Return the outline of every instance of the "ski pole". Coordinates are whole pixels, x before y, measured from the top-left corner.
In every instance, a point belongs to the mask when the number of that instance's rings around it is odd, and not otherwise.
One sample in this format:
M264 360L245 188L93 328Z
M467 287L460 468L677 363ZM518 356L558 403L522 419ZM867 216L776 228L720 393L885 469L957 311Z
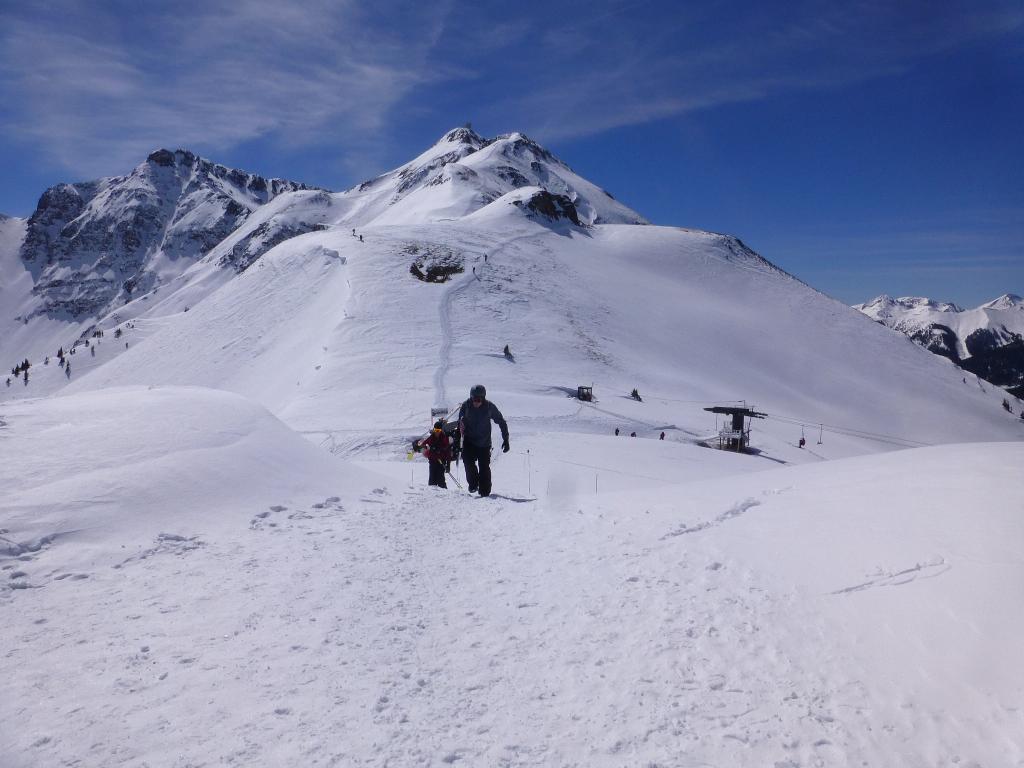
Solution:
M450 470L447 470L446 473L452 480L461 491L463 488L459 482L451 472Z

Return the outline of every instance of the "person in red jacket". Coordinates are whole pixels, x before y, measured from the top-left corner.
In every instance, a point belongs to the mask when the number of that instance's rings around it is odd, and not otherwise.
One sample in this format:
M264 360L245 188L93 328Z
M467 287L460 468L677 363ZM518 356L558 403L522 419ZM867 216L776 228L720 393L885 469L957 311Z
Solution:
M421 442L422 453L429 461L429 485L446 488L445 471L452 458L452 448L450 439L443 429L444 423L440 420L435 423L431 434Z

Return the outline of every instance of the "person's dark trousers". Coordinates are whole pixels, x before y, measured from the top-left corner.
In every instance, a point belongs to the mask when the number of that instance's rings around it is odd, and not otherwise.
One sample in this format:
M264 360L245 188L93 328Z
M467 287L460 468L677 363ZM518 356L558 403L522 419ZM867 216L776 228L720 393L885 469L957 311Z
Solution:
M429 462L429 478L428 485L446 488L445 470L443 462L431 460Z
M463 447L463 459L469 491L473 492L479 490L480 496L487 496L491 493L490 448L477 446L466 442Z

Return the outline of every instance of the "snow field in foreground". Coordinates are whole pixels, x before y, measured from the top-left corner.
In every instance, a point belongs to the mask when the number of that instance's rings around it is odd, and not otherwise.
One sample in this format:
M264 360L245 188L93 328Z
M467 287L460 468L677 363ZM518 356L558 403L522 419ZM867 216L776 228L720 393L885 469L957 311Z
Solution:
M6 450L0 520L6 545L0 606L5 628L0 746L14 768L78 761L87 765L702 765L1018 765L1024 761L1024 669L1014 642L1022 633L1024 445L1007 443L946 446L757 472L769 462L677 444L590 434L523 433L494 465L496 499L426 488L423 464L390 461L346 463L304 441L257 406L234 395L193 388L122 389L6 405L0 435ZM622 473L593 493L586 476L612 458ZM576 462L556 469L556 456Z

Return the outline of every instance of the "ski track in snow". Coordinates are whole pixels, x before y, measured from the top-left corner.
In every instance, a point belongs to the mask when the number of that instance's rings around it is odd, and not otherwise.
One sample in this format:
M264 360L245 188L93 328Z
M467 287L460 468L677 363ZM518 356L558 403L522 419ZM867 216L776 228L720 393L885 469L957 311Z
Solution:
M674 537L704 531L745 514L748 510L763 503L753 498L737 503L711 520L703 522L690 526L683 524L663 536L662 540Z
M926 579L935 578L949 571L952 567L942 558L937 558L931 561L916 564L912 567L896 571L884 572L880 571L864 582L834 591L832 595L849 594L880 587L899 586L913 582L919 579Z

